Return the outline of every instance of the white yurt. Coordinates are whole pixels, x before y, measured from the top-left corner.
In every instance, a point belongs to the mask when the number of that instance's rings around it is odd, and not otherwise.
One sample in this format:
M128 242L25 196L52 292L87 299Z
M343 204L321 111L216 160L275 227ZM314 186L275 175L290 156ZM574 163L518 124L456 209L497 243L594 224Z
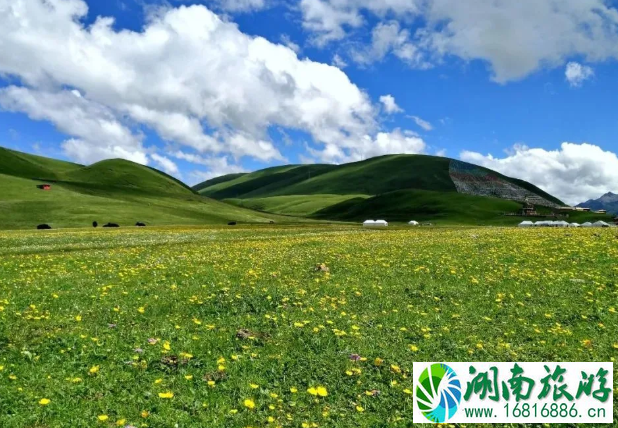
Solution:
M592 227L592 223L588 222L584 223L580 226L585 227Z
M364 227L368 227L373 226L375 225L375 221L373 220L366 220L363 224Z
M606 228L604 227L609 227L611 226L607 223L602 221L597 221L591 226L594 227L601 227Z
M534 224L535 226L536 227L547 227L553 222L543 221L538 221Z
M375 222L375 226L380 227L387 227L389 223L384 220L376 220Z
M534 225L534 223L530 221L523 221L517 226L520 227L533 227Z
M572 223L571 222L570 227L578 228L582 226L581 225L577 223Z
M420 224L416 221L411 221L407 224L413 226L417 226Z
M569 223L565 221L558 221L554 222L554 227L569 227Z

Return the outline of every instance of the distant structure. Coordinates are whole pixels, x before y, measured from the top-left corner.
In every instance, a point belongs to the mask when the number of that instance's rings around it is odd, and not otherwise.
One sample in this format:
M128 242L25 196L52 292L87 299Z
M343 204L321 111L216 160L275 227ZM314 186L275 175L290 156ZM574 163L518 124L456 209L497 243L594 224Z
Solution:
M51 185L49 184L40 184L42 185L37 185L37 188L43 190L47 191L51 190Z
M520 213L523 216L537 216L539 215L534 206L529 200L530 199L526 198L524 204L524 205Z
M387 227L389 223L384 220L375 220L377 221L371 220L367 220L363 223L363 227Z
M607 210L602 209L595 212L597 214L607 214Z
M523 221L517 226L521 228L526 227L534 227L534 223L530 221Z
M415 221L411 221L407 224L409 225L414 226L419 226L419 222Z

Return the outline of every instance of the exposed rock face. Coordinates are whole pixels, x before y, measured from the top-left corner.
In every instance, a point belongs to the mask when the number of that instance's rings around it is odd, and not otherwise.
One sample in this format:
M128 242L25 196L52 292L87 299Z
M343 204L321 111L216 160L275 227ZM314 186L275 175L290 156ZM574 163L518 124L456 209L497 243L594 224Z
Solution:
M530 204L544 206L558 209L559 205L515 184L505 180L494 174L489 170L470 164L455 160L451 160L449 168L449 174L459 193L481 196L493 197L521 202L529 202Z

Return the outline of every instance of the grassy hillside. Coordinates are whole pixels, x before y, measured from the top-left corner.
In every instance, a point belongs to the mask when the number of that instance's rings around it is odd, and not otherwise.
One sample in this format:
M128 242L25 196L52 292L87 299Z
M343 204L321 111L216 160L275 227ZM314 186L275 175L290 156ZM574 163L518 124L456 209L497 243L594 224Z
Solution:
M0 173L25 178L45 180L57 180L66 173L82 167L81 165L72 163L19 152L12 150L0 147Z
M199 193L217 199L266 197L287 194L302 194L300 193L289 193L289 189L293 189L295 185L325 174L338 168L336 165L290 165L288 166L269 168L244 175L235 179L204 188Z
M115 159L98 162L89 166L73 170L67 173L62 176L62 181L73 183L84 183L100 189L109 187L135 189L145 193L162 194L193 194L192 189L174 178L155 169L140 165L126 160Z
M224 199L225 202L241 207L264 212L268 212L292 216L311 216L324 209L331 206L340 204L351 199L356 200L370 197L366 195L326 195L300 195L278 196L263 198L235 199Z
M397 221L410 220L410 216L423 220L447 219L452 222L475 223L487 221L514 223L520 219L513 217L504 218L503 214L521 210L522 203L489 197L460 194L451 176L451 159L424 155L387 155L358 162L340 165L292 165L270 168L232 178L225 177L219 182L206 182L194 187L202 194L240 206L273 213L339 220L359 220L380 215L388 219ZM518 186L556 204L563 204L558 199L527 182L511 178L490 170L465 163L457 162L470 170L473 177L489 175ZM486 186L491 186L494 181L488 180Z
M176 179L155 169L124 160L106 160L86 167L75 164L17 152L0 148L0 229L14 229L33 228L42 223L50 224L53 228L74 227L91 227L93 220L102 225L108 222L118 223L122 226L132 226L138 221L153 225L195 224L226 223L230 221L265 223L272 221L290 221L285 217L260 213L221 202L198 195L188 186ZM52 184L51 191L43 191L36 187L43 182Z
M237 178L241 177L247 173L234 173L232 174L228 174L210 179L203 182L195 186L194 186L193 190L197 192L208 187L210 187L220 183L222 183L233 180Z
M503 199L454 193L449 193L418 190L403 190L383 194L369 198L348 199L339 203L324 208L311 214L315 218L325 218L346 221L363 221L367 219L386 219L392 222L407 222L411 220L441 224L499 225L515 224L525 220L544 220L544 218L536 218L513 216L504 216L504 214L518 211L521 207L520 203ZM569 218L569 222L582 222L599 220L610 221L609 216L590 213L572 213ZM539 210L548 213L552 210Z

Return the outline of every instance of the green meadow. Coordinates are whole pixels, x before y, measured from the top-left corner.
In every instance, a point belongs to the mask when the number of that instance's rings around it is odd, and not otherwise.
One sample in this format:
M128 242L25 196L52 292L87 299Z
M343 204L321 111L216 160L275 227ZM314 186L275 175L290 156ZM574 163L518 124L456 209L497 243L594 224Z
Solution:
M400 228L378 231L346 226L264 226L246 227L190 227L102 230L0 232L0 426L4 428L101 427L409 427L412 416L413 361L614 361L618 356L618 249L615 229L584 230L489 228Z

